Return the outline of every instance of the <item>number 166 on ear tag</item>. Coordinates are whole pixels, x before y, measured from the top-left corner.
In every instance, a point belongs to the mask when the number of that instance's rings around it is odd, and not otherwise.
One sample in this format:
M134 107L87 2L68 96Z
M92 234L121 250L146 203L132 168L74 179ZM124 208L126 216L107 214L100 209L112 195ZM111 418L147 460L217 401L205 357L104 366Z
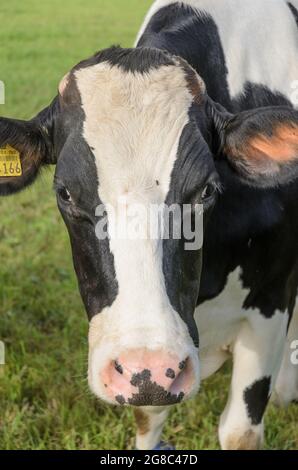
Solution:
M0 148L0 177L17 177L22 175L22 170L20 158L20 153L15 149L9 145L5 145L7 146Z

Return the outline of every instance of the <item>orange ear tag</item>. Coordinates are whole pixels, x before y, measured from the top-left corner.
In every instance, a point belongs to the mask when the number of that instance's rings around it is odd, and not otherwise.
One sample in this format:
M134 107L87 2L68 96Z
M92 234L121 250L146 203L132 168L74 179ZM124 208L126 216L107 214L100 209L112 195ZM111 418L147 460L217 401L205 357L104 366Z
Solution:
M0 177L20 177L22 174L22 169L20 157L20 153L15 149L9 145L5 145L7 146L0 148Z

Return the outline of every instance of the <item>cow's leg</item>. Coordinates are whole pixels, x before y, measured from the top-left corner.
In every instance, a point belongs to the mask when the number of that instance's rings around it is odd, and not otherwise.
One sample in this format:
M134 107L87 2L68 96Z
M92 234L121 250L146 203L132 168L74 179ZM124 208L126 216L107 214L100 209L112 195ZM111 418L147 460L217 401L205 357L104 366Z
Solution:
M293 401L298 400L298 373L297 354L294 349L295 347L297 352L298 332L298 304L296 306L290 326L286 343L281 368L275 386L275 392L273 398L275 403L282 406L286 406Z
M159 444L164 424L167 418L169 411L169 407L145 407L143 408L135 408L134 411L137 426L136 447L139 450L150 450L155 448Z
M222 449L229 450L250 450L259 449L263 442L263 416L280 367L285 343L288 319L288 314L278 312L272 317L267 319L255 310L250 310L236 339L233 349L233 358L234 362L231 387L227 405L220 419L219 436Z

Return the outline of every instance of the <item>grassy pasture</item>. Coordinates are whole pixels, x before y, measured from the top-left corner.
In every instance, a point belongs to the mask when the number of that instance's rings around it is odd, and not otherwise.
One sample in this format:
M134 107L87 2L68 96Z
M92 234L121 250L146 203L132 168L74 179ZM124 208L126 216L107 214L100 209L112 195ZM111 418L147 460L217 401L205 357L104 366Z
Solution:
M0 368L0 449L117 449L134 447L134 424L130 410L114 408L98 402L88 390L86 378L87 348L87 323L72 266L70 248L66 231L58 213L52 186L52 169L43 173L36 184L22 194L0 200L0 339L6 343L6 366ZM0 4L0 78L6 85L6 105L0 105L0 115L27 119L46 106L55 95L58 82L71 66L99 49L115 44L131 46L143 17L150 4L151 0L9 0ZM171 440L181 449L218 449L217 424L225 403L231 368L227 366L224 370L203 384L201 393L191 402L178 406L172 413L165 429L165 438ZM285 410L277 410L271 406L266 417L266 445L268 449L298 449L298 407L292 406Z

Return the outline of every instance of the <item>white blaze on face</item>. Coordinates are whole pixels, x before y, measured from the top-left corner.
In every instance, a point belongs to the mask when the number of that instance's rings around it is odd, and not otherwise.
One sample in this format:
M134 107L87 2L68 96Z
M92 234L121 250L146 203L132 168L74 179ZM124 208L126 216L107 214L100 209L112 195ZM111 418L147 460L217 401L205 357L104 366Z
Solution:
M85 115L84 137L94 153L99 181L98 194L102 203L119 211L123 206L127 211L132 204L143 204L146 208L151 204L164 204L170 185L171 175L176 158L181 134L189 119L188 113L194 99L188 88L183 70L176 66L162 66L143 74L128 72L104 62L75 72L76 79ZM89 365L89 379L91 387L97 395L106 398L103 386L98 379L99 370L109 361L118 357L124 350L142 348L167 351L183 359L189 356L193 359L195 368L198 372L196 350L190 337L187 326L170 304L166 289L162 266L162 240L123 240L111 237L110 249L114 257L114 262L119 291L114 304L94 317L90 325L89 344L90 348Z

